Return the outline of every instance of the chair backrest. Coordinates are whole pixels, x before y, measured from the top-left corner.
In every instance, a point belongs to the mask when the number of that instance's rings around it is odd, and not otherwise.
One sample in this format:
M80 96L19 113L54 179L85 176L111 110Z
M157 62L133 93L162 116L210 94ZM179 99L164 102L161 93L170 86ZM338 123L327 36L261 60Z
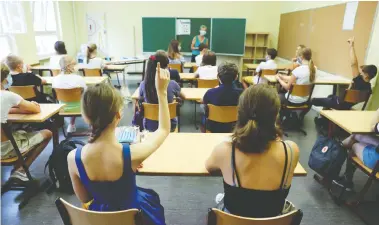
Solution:
M184 72L183 71L183 69L182 64L168 64L168 66L170 69L174 69L178 71L180 73Z
M91 211L79 208L67 202L61 198L58 198L55 203L63 221L65 225L105 225L103 224L112 225L117 225L121 224L136 225L137 216L139 215L139 209L133 209L120 211L110 212L103 212Z
M223 123L227 123L236 122L238 117L238 107L236 106L217 106L210 104L208 104L208 119L213 121Z
M346 102L356 104L362 102L364 102L364 104L362 108L363 111L366 106L370 96L370 92L366 91L355 90L347 89L345 90L344 101Z
M159 106L158 104L154 104L146 103L144 101L143 106L144 114L144 118L151 120L158 121L159 119ZM170 119L173 119L177 117L177 108L178 102L174 102L167 105L169 106Z
M263 71L262 69L260 74L261 76L268 75L276 75L277 74L277 70L263 69Z
M90 69L84 68L83 71L83 75L86 76L102 76L102 74L101 69L95 68L97 69Z
M289 91L291 95L295 96L304 97L308 97L308 102L310 99L314 88L314 84L293 84L291 87L290 91Z
M301 210L295 210L289 213L282 215L274 217L264 218L252 218L242 217L226 213L218 209L212 208L208 213L208 225L265 225L299 225L302 218L302 214Z
M65 89L61 89L55 88L52 90L54 90L56 97L56 98L58 101L67 102L80 102L83 89L81 88Z
M218 79L214 79L210 80L208 79L197 79L197 87L200 88L213 88L219 85L219 81Z
M192 68L194 73L195 72L198 70L198 66L193 66Z
M37 96L36 93L36 87L32 85L27 85L29 86L13 86L9 87L9 89L10 91L15 93L19 95L25 99L29 99L34 98Z
M59 69L50 69L50 73L52 77L59 75L61 72L61 70Z

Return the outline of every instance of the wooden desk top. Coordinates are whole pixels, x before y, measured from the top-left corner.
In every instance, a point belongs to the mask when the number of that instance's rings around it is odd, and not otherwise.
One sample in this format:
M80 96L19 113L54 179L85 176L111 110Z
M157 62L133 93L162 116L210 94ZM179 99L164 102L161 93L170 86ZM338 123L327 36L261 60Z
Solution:
M187 62L185 63L184 63L183 67L186 68L191 68L197 65L196 64L195 62Z
M40 104L41 110L41 112L36 114L8 114L8 118L7 121L15 123L30 122L40 123L45 121L54 115L57 114L64 105L65 104Z
M332 122L343 129L347 132L351 134L366 134L373 133L371 123L377 111L366 111L344 110L322 110L321 115L325 117Z
M181 90L181 94L182 94L185 100L193 100L197 101L198 100L202 100L202 99L205 94L209 89L210 88L182 88Z
M139 58L133 59L134 58L130 59L120 59L108 62L112 65L121 65L126 64L124 65L138 63L142 63L148 59L137 59Z
M104 82L109 78L106 76L103 76L99 77L83 77L87 85L93 85ZM42 77L48 82L45 84L51 85L54 78L55 77Z
M195 73L181 73L179 74L181 79L182 80L196 80L196 78Z
M277 64L277 70L283 70L290 69L292 68L292 64ZM260 65L258 64L244 64L245 67L249 69L254 70Z
M332 75L332 76L317 78L316 79L314 83L320 85L335 85L333 84L340 85L350 85L351 81L346 78L340 77L341 76ZM275 77L277 75L264 75L264 78L268 80L269 83L277 83L277 81Z
M211 133L170 133L168 137L156 152L155 152L143 162L143 168L139 169L139 174L150 175L170 175L203 176L209 176L209 174L205 167L205 163L216 145L225 140L231 134ZM299 162L295 170L295 176L305 176L307 173Z
M128 67L128 65L107 65L105 66L107 67L102 70L109 71L121 71L126 70L124 69ZM48 70L53 69L48 65L37 65L39 66L34 66L30 69L35 70ZM87 68L85 64L80 64L82 63L78 64L77 65L78 69L81 70L85 68Z
M125 64L126 65L106 65L104 69L102 70L107 71L123 71L129 66Z

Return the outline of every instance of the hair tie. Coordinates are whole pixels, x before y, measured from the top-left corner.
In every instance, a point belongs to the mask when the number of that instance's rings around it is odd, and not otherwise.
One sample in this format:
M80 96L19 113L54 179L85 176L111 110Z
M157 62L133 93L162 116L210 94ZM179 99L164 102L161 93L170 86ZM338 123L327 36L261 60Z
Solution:
M155 55L152 55L148 58L151 60L155 61L156 59Z

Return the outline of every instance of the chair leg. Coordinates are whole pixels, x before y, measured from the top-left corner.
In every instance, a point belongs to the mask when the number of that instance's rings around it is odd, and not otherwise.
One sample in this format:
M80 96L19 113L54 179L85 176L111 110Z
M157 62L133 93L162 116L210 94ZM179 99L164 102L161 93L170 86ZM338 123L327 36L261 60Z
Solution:
M116 75L118 83L118 86L116 85L115 84L116 88L121 88L121 86L119 78L119 74L117 72Z

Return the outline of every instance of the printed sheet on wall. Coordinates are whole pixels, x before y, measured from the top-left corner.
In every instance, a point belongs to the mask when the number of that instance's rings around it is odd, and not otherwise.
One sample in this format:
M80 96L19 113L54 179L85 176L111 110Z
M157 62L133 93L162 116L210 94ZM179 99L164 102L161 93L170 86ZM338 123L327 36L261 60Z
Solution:
M87 13L86 17L88 34L88 43L94 43L98 46L98 51L104 55L108 55L107 31L106 26L106 14L104 13Z

